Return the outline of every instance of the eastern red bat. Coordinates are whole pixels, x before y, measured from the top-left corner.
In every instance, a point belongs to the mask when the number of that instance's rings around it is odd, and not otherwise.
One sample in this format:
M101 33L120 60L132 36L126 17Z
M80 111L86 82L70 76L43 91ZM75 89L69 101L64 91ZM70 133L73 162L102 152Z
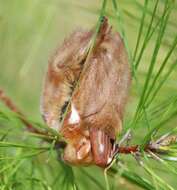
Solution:
M73 165L88 165L93 164L105 168L111 163L115 152L115 145L116 135L120 133L122 128L123 113L129 90L131 74L128 62L128 57L122 40L118 32L113 32L105 17L96 38L94 46L90 51L89 56L88 53L93 35L93 30L89 31L77 30L69 38L64 41L63 45L59 47L53 57L50 59L44 85L41 104L41 111L44 119L48 126L53 128L59 132L64 138L67 144L64 150L63 157L64 161Z

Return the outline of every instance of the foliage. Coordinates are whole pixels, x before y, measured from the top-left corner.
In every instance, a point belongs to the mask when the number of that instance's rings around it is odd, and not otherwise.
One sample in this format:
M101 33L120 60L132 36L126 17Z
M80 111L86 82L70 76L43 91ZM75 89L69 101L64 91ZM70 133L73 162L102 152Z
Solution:
M43 124L39 112L39 100L44 72L51 49L60 41L77 25L81 25L86 28L94 25L97 18L96 33L99 29L101 19L103 15L108 16L115 29L120 32L127 49L132 70L132 89L125 116L124 129L118 140L128 132L132 132L131 144L138 144L140 148L139 154L118 155L114 164L107 172L109 184L108 189L124 189L171 190L175 189L177 170L176 164L177 158L177 144L176 140L177 132L176 120L177 110L177 93L176 89L177 71L177 60L176 55L177 36L176 13L177 3L173 0L165 0L143 1L133 0L91 1L87 1L87 4L81 1L33 0L29 1L17 0L0 1L0 21L1 25L0 32L0 45L1 49L0 56L1 65L0 76L0 84L8 93L25 114L27 121L40 130L48 132L48 136L28 132L20 115L11 111L4 105L0 103L0 189L5 190L15 189L19 190L24 189L63 189L71 190L84 189L107 189L102 169L94 167L82 168L67 166L60 158L61 152L55 152L55 142L61 137ZM147 143L157 147L158 151L154 152L145 150ZM50 143L42 140L47 139Z

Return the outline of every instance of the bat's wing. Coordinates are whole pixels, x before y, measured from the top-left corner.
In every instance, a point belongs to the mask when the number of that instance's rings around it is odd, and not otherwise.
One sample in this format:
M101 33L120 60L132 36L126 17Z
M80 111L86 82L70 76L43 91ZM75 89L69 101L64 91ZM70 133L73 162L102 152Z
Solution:
M60 131L60 122L62 119L63 113L65 110L73 89L74 83L78 78L80 74L83 64L87 55L90 40L93 33L80 30L78 30L71 35L56 52L49 62L47 73L45 78L44 87L41 100L41 111L42 115L48 126Z
M128 62L128 58L122 39L118 33L113 33L106 20L105 20L102 25L99 33L97 38L95 46L90 56L87 60L85 64L85 72L81 75L81 79L79 85L78 90L74 92L73 102L88 127L90 131L90 137L92 149L94 160L97 165L105 167L109 162L112 156L113 147L116 136L116 133L120 133L122 124L122 116L124 107L128 94L130 83L130 71Z
M119 123L116 118L119 118L119 120L122 120L122 113L127 99L130 83L130 71L128 62L128 58L122 39L118 33L113 33L106 20L105 20L101 28L96 41L96 44L90 56L84 65L85 69L81 76L78 89L74 93L73 100L72 100L77 109L82 116L88 123L92 123L94 127L94 125L105 119L105 121L109 119L111 125L115 124L117 121L118 125ZM117 126L112 126L113 128ZM102 126L103 128L106 126Z

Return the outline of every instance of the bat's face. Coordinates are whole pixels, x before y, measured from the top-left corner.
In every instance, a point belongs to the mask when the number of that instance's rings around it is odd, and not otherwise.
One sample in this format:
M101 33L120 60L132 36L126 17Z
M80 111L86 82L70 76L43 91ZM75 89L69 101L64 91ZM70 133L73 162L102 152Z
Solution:
M92 36L92 32L76 32L71 35L57 51L52 60L50 61L44 87L41 106L43 115L46 122L49 126L55 129L63 135L67 143L64 152L63 159L70 164L83 165L95 164L101 167L105 167L110 164L113 158L115 150L115 144L116 134L121 132L122 124L123 110L126 102L128 91L130 84L130 72L128 64L127 55L122 41L118 33L112 33L111 29L105 19L98 34L94 48L89 56L87 56L90 41Z
M114 143L115 138L114 134L112 135L105 131L91 125L88 121L92 116L86 118L81 114L81 110L76 107L73 102L74 102L74 97L72 102L67 115L66 115L61 132L65 138L67 142L67 145L64 151L64 153L63 157L65 161L71 164L78 165L85 165L96 164L100 166L101 167L106 167L112 160L114 153L115 148ZM80 106L86 106L80 104Z
M64 151L64 155L63 157L65 161L71 164L80 165L86 165L95 164L101 167L105 167L110 164L113 158L115 150L115 143L116 129L118 133L121 128L121 122L119 114L111 105L111 108L107 107L104 102L101 107L97 105L95 110L90 113L90 109L89 102L87 105L85 101L88 98L86 94L87 91L82 88L82 81L80 85L77 89L73 95L72 100L60 131L66 140L67 145ZM85 99L81 101L83 91ZM113 115L116 114L117 116Z
M65 161L71 164L80 165L88 165L92 163L93 163L93 157L91 149L91 145L89 133L88 128L85 127L80 120L75 109L74 108L73 107L71 111L68 115L61 130L61 132L65 138L67 142L67 145L64 151L64 153L63 157Z

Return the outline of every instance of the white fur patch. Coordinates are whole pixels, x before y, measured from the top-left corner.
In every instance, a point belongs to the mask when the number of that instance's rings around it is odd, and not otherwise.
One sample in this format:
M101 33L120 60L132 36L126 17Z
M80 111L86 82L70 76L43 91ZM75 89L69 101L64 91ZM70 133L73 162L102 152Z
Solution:
M74 124L79 123L80 119L80 117L77 110L76 109L73 103L71 106L71 114L69 119L69 123L72 124Z

